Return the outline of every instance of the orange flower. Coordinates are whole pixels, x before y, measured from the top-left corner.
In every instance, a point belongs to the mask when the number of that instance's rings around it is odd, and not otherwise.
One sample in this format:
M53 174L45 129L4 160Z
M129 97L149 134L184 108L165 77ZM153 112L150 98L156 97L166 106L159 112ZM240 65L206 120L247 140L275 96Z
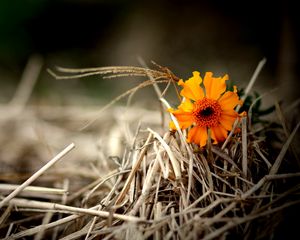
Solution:
M238 116L237 112L233 109L238 105L243 103L238 97L236 87L234 87L234 91L226 91L226 80L228 80L228 75L221 77L215 78L211 72L206 72L203 82L204 88L201 87L202 79L199 72L194 71L193 76L186 81L181 80L177 83L183 88L179 94L185 98L176 110L170 108L169 110L176 118L181 129L185 129L191 127L188 133L187 141L195 143L201 146L205 146L208 138L208 128L211 128L211 137L214 141L214 143L223 142L227 137L228 131L232 130L232 126ZM170 128L176 130L174 122L170 122Z

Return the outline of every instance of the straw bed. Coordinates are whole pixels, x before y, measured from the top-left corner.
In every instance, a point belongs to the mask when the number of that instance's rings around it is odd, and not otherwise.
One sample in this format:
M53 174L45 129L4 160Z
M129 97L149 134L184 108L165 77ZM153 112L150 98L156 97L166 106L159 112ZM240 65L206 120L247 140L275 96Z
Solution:
M235 127L240 127L241 131L230 134L224 145L209 145L205 149L186 142L186 131L170 131L161 127L159 121L140 125L136 123L140 120L134 117L130 120L123 118L110 127L111 132L116 125L121 131L126 143L115 142L115 151L122 154L113 158L103 150L109 145L109 141L101 143L102 148L97 151L99 163L77 159L76 149L91 136L84 132L80 133L81 137L75 145L71 144L64 149L57 150L52 159L34 172L18 185L2 177L2 181L11 183L0 184L1 204L0 230L2 239L112 239L235 239L268 239L277 231L277 227L284 221L283 215L288 208L297 208L300 203L299 197L300 191L300 170L296 167L292 172L286 156L293 160L294 153L291 149L291 144L299 128L299 123L292 130L277 153L265 140L265 134L268 129L257 128L245 117ZM80 70L80 77L90 74L102 72L106 74L119 74L128 72L134 75L140 74L145 76L154 75L152 81L159 77L163 80L172 76L160 71L147 71L143 68L105 68ZM127 113L132 111L132 116L138 115L139 109L127 107ZM61 169L51 165L58 160L62 161ZM164 105L168 106L167 100L160 96ZM59 69L70 73L74 72L64 69ZM149 120L154 112L149 112ZM34 186L29 186L35 179ZM81 154L81 158L87 155Z

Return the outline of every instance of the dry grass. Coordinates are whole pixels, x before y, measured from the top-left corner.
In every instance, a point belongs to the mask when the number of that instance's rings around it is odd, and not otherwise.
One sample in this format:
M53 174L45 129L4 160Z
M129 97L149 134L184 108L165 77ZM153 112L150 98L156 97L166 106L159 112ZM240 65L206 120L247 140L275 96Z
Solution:
M127 75L148 77L149 80L122 95L102 109L93 117L87 114L92 109L56 108L44 108L37 113L33 107L25 106L29 95L25 94L21 100L15 100L13 105L0 107L2 112L8 109L13 113L1 119L2 127L14 123L17 138L13 139L15 145L11 144L35 153L32 158L52 159L34 172L24 176L17 171L2 172L0 188L2 199L0 205L2 214L0 221L1 237L7 239L27 238L32 235L34 239L173 239L223 239L227 238L260 239L269 239L282 221L284 211L299 204L300 183L299 185L300 169L295 167L291 172L286 155L292 161L297 158L291 143L299 128L299 122L290 133L282 115L279 110L280 120L286 139L279 149L274 147L265 141L267 131L273 130L250 124L247 116L235 124L235 128L240 127L241 131L235 134L233 129L223 146L211 145L203 149L186 142L186 131L169 132L166 127L161 127L161 120L159 112L151 112L133 108L107 110L113 103L122 97L129 96L142 87L154 85L158 96L164 106L168 108L168 103L163 97L164 91L160 91L157 84L163 82L168 86L179 79L168 70L160 67L156 70L132 67L109 67L81 70L57 69L72 75L59 77L52 73L56 77L62 79L85 76L96 74L105 74L109 77L117 77ZM19 132L28 133L28 122L34 120L39 128L47 129L47 139L27 137L26 145ZM97 132L100 136L107 135L100 144L90 141L98 127L97 122L111 121L107 132ZM90 131L72 132L72 123L85 122ZM262 61L249 84L248 93L263 65ZM10 158L16 161L25 156L17 152ZM6 148L5 152L1 151L1 160L10 155L6 152L14 149ZM60 117L66 121L68 127L62 127L59 122ZM70 139L74 140L77 150L70 152L75 145L66 142ZM22 92L30 93L32 89L23 89L29 84L24 84ZM121 157L113 159L109 157L111 152ZM138 124L142 116L149 122ZM62 165L52 166L58 160L62 161ZM65 148L58 150L62 145L69 145ZM20 106L17 111L13 110L14 106ZM46 144L38 145L42 139ZM106 115L101 114L104 110L108 111ZM31 69L39 69L36 64ZM119 141L122 136L125 144ZM51 152L56 151L52 156L47 151ZM60 141L55 136L59 133ZM39 186L31 186L33 182Z

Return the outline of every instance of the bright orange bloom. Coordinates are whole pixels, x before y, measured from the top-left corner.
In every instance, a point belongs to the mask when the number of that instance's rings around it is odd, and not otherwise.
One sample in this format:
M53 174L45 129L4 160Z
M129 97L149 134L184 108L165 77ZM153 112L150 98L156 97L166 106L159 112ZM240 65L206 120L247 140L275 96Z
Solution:
M211 72L206 72L203 82L204 88L201 87L202 79L199 72L194 71L193 76L186 81L179 80L178 84L183 87L180 93L184 98L182 102L176 110L170 108L169 110L176 118L181 129L185 129L191 127L188 133L187 141L195 143L201 146L201 147L206 145L208 136L208 128L211 128L211 137L214 141L214 143L223 142L227 137L228 132L232 129L233 124L239 115L234 109L237 105L242 104L242 102L237 94L236 86L233 91L226 91L226 80L228 80L228 75L221 77L215 78ZM170 128L176 130L174 122L170 122Z

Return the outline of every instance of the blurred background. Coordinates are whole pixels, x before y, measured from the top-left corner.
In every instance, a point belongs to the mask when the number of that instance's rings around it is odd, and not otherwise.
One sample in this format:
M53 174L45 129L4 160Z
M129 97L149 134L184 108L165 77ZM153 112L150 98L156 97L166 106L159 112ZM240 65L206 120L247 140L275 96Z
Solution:
M38 82L35 87L32 99L62 104L77 103L78 99L90 98L97 103L103 99L111 99L135 84L129 80L123 81L121 79L103 80L99 77L77 80L57 81L46 72L47 67L52 69L56 66L80 68L120 65L128 65L139 66L138 57L142 58L151 67L151 60L170 69L178 76L185 79L190 76L193 70L206 71L213 71L216 75L228 73L231 80L241 87L245 87L260 60L266 56L267 62L254 88L261 93L277 88L275 95L286 101L292 101L298 97L299 53L299 22L297 16L297 9L294 1L247 1L223 1L219 0L205 1L146 1L103 0L0 0L0 81L1 101L4 102L11 98L20 79L29 57L38 54L43 58L43 68Z

